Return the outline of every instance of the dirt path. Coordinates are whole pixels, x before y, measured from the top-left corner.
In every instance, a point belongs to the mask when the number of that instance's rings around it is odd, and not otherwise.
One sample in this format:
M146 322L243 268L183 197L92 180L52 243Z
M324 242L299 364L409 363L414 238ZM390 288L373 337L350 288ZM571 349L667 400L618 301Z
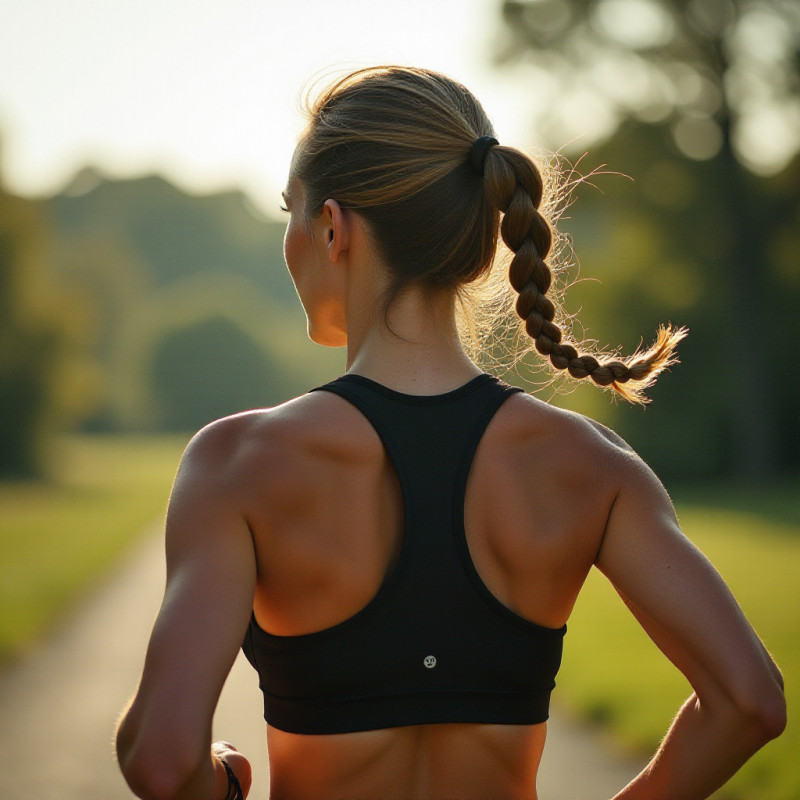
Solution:
M112 732L117 713L136 687L148 634L163 592L164 573L160 538L149 535L127 562L99 587L52 637L0 675L0 786L5 800L128 800L132 797L117 770L112 753ZM540 800L607 800L637 772L641 765L615 756L605 742L554 709L539 782ZM267 766L261 705L255 674L240 655L227 682L215 720L215 737L231 739L254 762L253 800L267 798Z

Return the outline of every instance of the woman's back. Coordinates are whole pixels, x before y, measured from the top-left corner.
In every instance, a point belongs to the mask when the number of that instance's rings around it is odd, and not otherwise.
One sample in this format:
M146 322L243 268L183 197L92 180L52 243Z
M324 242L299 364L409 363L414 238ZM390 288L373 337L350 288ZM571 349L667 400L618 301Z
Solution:
M213 432L224 448L237 439L236 456L227 460L242 491L259 564L253 612L260 628L280 636L300 636L329 628L353 616L371 602L396 563L403 541L403 500L396 471L378 434L359 410L339 396L316 391L269 412L239 416L221 424L231 430ZM484 584L502 604L533 623L553 630L564 626L583 581L596 556L615 491L612 465L619 449L583 418L554 409L525 395L512 395L501 405L480 440L469 475L464 506L464 526L471 559ZM269 740L273 797L388 797L385 786L403 798L440 796L477 797L535 797L535 775L544 742L544 725L438 724L323 736L298 735L270 727ZM503 651L487 657L503 659ZM447 612L431 607L430 614Z

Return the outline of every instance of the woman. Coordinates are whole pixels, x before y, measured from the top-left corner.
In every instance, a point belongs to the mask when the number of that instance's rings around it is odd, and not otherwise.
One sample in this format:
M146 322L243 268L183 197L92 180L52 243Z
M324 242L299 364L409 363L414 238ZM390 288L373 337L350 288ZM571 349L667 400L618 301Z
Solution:
M132 788L143 799L210 800L247 796L250 764L231 744L210 742L211 721L220 690L242 641L264 689L273 800L429 798L531 800L545 740L548 707L567 619L592 564L608 577L648 633L694 687L647 769L616 798L705 798L786 724L780 673L712 566L680 533L667 495L655 476L618 436L589 419L551 407L484 374L466 354L457 328L456 307L492 269L499 231L513 255L509 271L518 313L537 349L555 367L636 400L667 364L685 331L662 327L655 346L626 360L593 357L565 342L549 290L551 238L539 169L522 152L498 144L481 106L466 89L444 76L423 70L390 67L361 70L335 83L317 99L293 160L286 192L285 258L308 318L309 336L320 345L347 346L347 375L274 409L239 414L207 426L188 445L175 484L167 516L167 590L149 647L141 684L118 729L119 764Z

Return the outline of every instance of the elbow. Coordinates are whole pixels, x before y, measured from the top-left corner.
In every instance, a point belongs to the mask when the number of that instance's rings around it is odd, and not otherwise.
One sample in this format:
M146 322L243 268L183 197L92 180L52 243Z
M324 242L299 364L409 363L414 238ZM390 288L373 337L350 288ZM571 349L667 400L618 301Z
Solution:
M734 736L750 743L753 752L782 734L787 724L787 709L782 677L773 662L768 669L753 670L745 679L720 691L718 686L715 691L697 691L697 697L700 703L714 715L719 714L719 723Z
M784 694L781 689L771 701L763 706L758 718L760 726L767 741L774 739L781 735L785 730L787 723L787 708Z
M120 761L120 768L125 779L132 792L142 800L176 800L185 795L184 789L190 781L195 769L181 769L176 763L169 763L162 759L157 759L132 756L124 762Z
M740 710L754 728L758 731L760 740L765 743L780 736L786 728L787 722L787 708L782 677L778 671L770 680L764 682L758 691L753 691L745 703L740 704Z
M146 764L131 759L125 764L120 764L123 775L130 789L134 795L142 800L174 800L177 792L177 788L167 775L161 775Z
M762 699L762 710L760 721L768 740L776 738L782 734L787 724L787 705L785 696L783 676L776 664L770 658L771 679L768 683L769 687L766 697Z
M134 743L125 743L119 735L117 741L117 760L123 776L132 792L142 800L176 800L185 795L184 790L198 770L199 765L196 756L182 758L176 753L160 748L143 748Z

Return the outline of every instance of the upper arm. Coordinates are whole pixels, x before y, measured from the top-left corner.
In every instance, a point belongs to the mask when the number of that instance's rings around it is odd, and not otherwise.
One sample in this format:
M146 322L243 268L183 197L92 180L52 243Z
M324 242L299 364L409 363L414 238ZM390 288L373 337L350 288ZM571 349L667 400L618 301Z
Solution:
M245 635L252 608L256 569L253 545L239 495L241 491L231 473L229 458L230 448L224 427L199 433L185 452L170 498L166 530L167 581L164 599L152 632L141 683L125 722L133 728L140 756L143 748L153 754L173 753L180 760L192 761L193 754L204 755L210 743L212 717L221 689Z
M648 467L632 453L619 452L620 487L611 510L596 564L614 586L653 640L686 676L701 699L725 698L741 709L749 710L772 697L776 678L775 667L723 580L708 560L681 532L667 493Z

